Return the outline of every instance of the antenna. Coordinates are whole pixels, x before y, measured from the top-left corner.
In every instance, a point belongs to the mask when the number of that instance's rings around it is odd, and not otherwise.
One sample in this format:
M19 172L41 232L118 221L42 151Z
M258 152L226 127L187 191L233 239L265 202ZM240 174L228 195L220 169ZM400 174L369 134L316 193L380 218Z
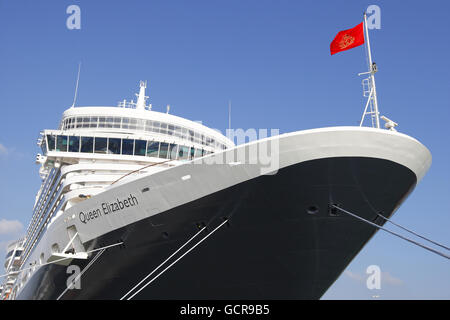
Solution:
M74 98L72 106L72 108L74 108L76 101L78 88L79 82L80 72L81 66L81 62L79 62L78 67L78 73L77 78L75 91Z
M229 100L228 103L228 129L231 130L231 100Z

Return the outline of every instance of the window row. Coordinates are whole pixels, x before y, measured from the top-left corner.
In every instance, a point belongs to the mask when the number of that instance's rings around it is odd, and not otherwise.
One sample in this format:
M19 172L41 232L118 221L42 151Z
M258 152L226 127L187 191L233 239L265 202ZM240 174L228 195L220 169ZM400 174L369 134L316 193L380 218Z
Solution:
M100 117L89 116L85 117L70 117L63 120L60 128L64 130L80 128L109 128L128 129L145 131L163 134L171 135L197 143L222 149L226 149L225 145L217 141L213 138L204 135L184 127L174 125L162 122L156 121L122 117Z
M164 142L130 139L115 138L74 136L58 135L46 135L48 151L78 152L85 153L112 154L116 154L142 156L157 157L165 159L180 160L191 160L212 153L212 152L201 149L188 146Z

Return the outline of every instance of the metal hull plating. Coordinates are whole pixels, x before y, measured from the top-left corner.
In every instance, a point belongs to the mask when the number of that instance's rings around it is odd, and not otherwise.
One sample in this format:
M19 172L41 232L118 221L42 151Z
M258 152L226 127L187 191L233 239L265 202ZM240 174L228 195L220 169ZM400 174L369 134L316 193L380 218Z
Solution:
M18 295L17 299L119 299L198 231L202 223L208 227L203 236L220 224L227 217L228 222L136 296L135 299L317 299L321 297L374 234L376 229L342 213L337 214L329 209L330 204L337 204L369 220L382 224L377 218L378 212L387 217L391 216L417 183L416 174L408 168L395 162L383 159L364 157L333 157L307 161L281 168L276 175L259 176L104 234L86 244L89 249L123 241L123 245L109 249L100 255L92 254L88 260L74 260L72 264L78 265L83 272L79 289L65 290L70 275L66 266L54 265L43 266L32 275ZM87 268L92 259L97 259Z

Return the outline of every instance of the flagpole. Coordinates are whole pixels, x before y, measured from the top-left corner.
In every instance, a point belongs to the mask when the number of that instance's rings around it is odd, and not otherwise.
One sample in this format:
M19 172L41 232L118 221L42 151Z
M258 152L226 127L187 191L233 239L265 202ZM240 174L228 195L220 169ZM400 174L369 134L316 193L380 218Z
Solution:
M371 50L370 45L369 34L367 24L367 19L366 12L364 12L364 24L366 36L368 52L369 64L369 69L373 93L372 99L373 99L374 108L376 123L376 127L380 129L379 115L377 98L375 80L374 73L377 71L374 68L371 55Z

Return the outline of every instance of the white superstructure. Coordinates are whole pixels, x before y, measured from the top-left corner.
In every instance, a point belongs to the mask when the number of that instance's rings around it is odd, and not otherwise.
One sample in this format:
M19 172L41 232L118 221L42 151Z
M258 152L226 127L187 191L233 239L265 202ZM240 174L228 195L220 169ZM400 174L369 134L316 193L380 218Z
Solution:
M76 204L100 193L108 186L121 179L145 173L156 172L202 156L233 147L234 143L220 133L199 123L172 115L151 110L151 105L146 105L147 96L145 96L146 83L141 81L139 94L137 94L137 103L124 101L120 102L118 107L71 107L64 112L58 130L43 130L37 144L42 148L42 154L37 155L36 162L41 164L40 173L43 183L36 197L32 218L27 230L24 246L23 261L25 261L51 222L69 208Z

